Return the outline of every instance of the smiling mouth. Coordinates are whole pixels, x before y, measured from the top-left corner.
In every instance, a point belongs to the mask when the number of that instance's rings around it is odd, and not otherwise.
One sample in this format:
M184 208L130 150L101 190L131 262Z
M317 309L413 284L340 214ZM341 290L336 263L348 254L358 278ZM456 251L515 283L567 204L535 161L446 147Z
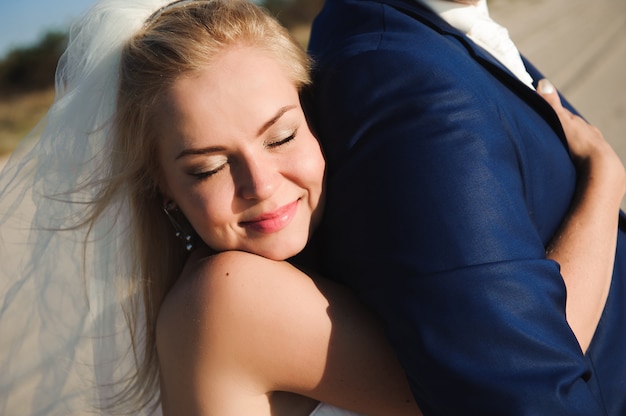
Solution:
M265 213L249 221L245 221L240 223L241 226L247 229L267 234L276 232L281 230L287 226L295 216L299 203L299 199L291 203L281 207L274 211L267 213Z

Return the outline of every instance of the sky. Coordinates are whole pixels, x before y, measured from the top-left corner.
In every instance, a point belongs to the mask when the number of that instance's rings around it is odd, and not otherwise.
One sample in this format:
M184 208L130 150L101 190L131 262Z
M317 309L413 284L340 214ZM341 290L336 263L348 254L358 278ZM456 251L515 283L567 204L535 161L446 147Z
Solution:
M20 0L0 0L0 58L6 56L7 52L15 47L29 46L39 40L43 34L50 30L66 30L70 22L82 14L95 0L34 0L30 1Z

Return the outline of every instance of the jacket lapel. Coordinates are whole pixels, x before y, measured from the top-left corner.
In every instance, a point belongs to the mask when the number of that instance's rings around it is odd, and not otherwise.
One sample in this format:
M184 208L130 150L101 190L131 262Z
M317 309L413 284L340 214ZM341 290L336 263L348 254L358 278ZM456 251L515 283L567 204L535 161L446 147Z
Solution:
M505 85L530 104L544 119L553 129L567 148L567 141L558 117L549 104L533 90L529 88L501 63L489 53L473 42L464 34L449 24L426 6L415 0L379 0L379 1L397 9L430 27L445 36L451 36L465 46L471 56ZM536 83L543 75L522 56L524 64Z
M471 55L477 59L494 67L506 73L511 77L515 78L513 74L502 64L490 54L470 40L465 34L456 29L427 7L417 0L378 0L402 11L406 14L411 16L440 33L444 35L451 36L455 38L466 47Z

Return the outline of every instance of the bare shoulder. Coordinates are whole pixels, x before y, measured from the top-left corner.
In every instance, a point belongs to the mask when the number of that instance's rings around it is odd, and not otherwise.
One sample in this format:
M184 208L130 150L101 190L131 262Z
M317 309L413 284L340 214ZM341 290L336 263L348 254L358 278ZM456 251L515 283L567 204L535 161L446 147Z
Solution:
M160 312L159 320L166 324L171 318L180 319L192 309L197 313L217 306L228 299L228 303L245 301L247 292L255 293L259 285L276 289L281 279L293 277L304 274L286 262L275 261L253 254L237 251L228 251L220 253L193 259L187 264L178 281L167 295Z
M293 303L294 297L305 303L313 301L325 302L311 278L287 262L272 260L245 252L231 251L207 256L198 256L191 258L178 281L165 298L160 310L157 322L157 347L160 359L173 354L178 361L183 350L188 358L198 360L200 354L220 355L219 359L224 360L224 355L237 356L238 360L249 358L260 351L253 341L263 341L259 338L262 334L275 333L266 330L278 328L282 319L302 309Z
M271 284L301 272L284 262L276 262L248 253L232 251L208 256L192 256L179 280L169 293L161 306L157 322L157 349L161 374L161 390L164 409L176 409L177 414L184 410L184 414L253 414L244 409L259 407L272 387L263 370L265 359L259 356L259 337L266 332L271 323L273 291L282 289ZM261 400L246 405L246 400ZM264 340L274 344L275 340Z
M328 315L328 300L311 278L287 262L270 260L253 254L232 251L200 259L189 264L179 281L168 295L162 306L157 323L157 347L162 373L162 391L165 396L177 390L177 397L188 396L195 390L195 397L186 397L185 401L207 396L201 392L212 391L214 399L219 388L224 398L244 386L248 393L264 394L279 390L305 394L317 386L324 372L330 329L330 319ZM230 379L232 387L227 393Z
M231 251L190 259L177 282L167 295L160 309L157 324L158 344L169 343L172 337L179 339L198 339L210 329L218 330L236 319L243 319L245 315L233 313L251 307L250 302L254 302L254 294L258 294L259 286L276 280L278 274L300 273L295 269L288 271L291 266L245 252ZM214 318L219 315L219 322Z

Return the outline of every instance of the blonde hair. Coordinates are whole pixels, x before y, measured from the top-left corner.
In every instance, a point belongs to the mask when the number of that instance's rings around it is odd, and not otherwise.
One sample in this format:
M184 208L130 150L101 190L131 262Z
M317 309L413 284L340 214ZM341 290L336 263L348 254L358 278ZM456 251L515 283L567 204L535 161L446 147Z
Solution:
M128 200L130 208L132 274L134 278L125 283L121 295L126 301L124 309L132 340L132 345L137 371L124 381L123 389L116 397L110 411L130 413L155 402L159 380L158 358L156 348L156 321L161 302L180 274L188 255L181 241L175 237L174 230L163 212L163 202L159 190L160 169L157 154L157 134L152 127L159 98L182 75L191 74L211 64L217 55L226 48L243 45L265 50L282 64L299 90L310 83L309 74L310 62L305 52L281 25L264 10L246 0L199 0L172 6L147 22L126 44L121 56L119 86L111 152L110 177L101 190L93 208L91 222L95 222L108 205L119 198Z

